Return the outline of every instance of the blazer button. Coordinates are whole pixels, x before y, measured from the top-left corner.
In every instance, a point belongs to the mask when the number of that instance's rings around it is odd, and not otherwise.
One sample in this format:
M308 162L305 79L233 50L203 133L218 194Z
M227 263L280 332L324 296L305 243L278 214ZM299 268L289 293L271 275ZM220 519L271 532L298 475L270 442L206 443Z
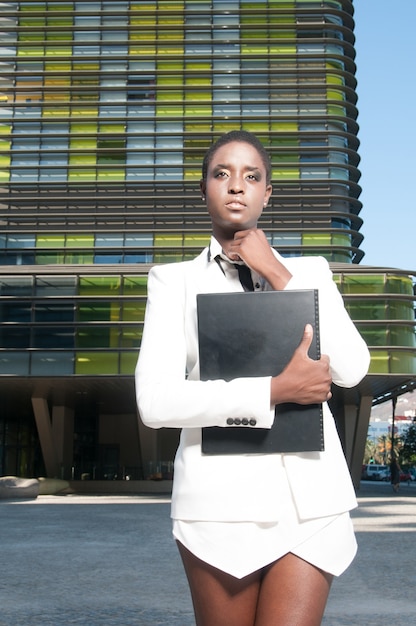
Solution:
M242 421L242 425L246 426L250 423L249 422L248 418L243 418Z
M233 425L234 423L234 419L232 418L227 418L226 422L228 426L229 425Z
M240 425L242 422L240 418L235 418L234 420L234 424L236 425Z
M249 421L250 426L255 426L257 422L257 420L253 418Z

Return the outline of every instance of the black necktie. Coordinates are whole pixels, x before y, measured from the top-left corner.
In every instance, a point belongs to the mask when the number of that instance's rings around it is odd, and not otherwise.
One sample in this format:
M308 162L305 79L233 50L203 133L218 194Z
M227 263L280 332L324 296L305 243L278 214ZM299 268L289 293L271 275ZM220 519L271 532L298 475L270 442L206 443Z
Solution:
M244 289L244 291L254 291L254 286L251 274L251 270L247 265L243 264L235 264L236 269L237 267L240 282Z

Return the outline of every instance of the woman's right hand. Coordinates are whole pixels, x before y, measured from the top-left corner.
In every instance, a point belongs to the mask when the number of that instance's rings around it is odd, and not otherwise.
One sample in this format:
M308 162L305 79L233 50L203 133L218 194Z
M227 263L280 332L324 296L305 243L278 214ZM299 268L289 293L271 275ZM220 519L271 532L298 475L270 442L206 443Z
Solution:
M282 372L271 379L271 404L275 405L290 402L301 404L312 404L324 402L331 398L331 390L332 378L331 378L329 357L323 354L319 360L310 359L308 353L313 337L313 329L311 325L307 324L301 341L290 361Z

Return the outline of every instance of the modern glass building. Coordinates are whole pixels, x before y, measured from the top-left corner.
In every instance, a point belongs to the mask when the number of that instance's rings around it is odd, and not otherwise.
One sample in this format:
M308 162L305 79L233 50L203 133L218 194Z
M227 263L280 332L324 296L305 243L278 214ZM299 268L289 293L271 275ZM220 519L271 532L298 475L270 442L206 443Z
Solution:
M413 387L415 379L414 272L362 266L358 139L353 7L349 0L123 1L0 2L0 394L0 474L47 475L78 479L169 477L178 432L152 432L137 423L133 375L140 343L146 298L147 271L151 265L194 257L210 238L210 223L199 194L200 167L205 149L222 133L239 127L256 132L268 149L272 157L274 194L261 223L269 239L285 255L324 255L333 265L337 283L372 352L371 372L360 388L338 398L337 411L350 463L357 465L365 440L360 434L372 404Z

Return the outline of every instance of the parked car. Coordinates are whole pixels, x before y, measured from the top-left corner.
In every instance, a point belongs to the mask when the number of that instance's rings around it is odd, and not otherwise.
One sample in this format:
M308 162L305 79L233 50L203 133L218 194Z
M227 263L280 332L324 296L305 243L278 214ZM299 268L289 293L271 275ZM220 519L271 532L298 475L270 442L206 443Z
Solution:
M390 472L387 465L375 464L369 464L364 466L362 474L363 479L380 481L385 480L389 480L390 476Z

